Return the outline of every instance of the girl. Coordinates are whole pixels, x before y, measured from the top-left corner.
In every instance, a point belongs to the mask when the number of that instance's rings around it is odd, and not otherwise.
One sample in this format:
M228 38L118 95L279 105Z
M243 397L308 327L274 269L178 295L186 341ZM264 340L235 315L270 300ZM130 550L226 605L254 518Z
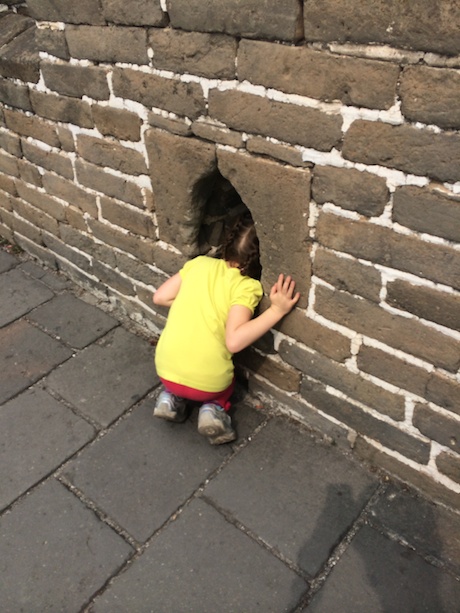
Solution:
M171 307L165 328L158 342L155 358L156 369L165 389L159 396L154 412L155 416L172 421L183 421L186 417L186 401L195 401L203 403L199 411L198 431L214 445L230 442L236 438L228 411L230 407L230 397L234 388L234 370L232 355L247 347L262 336L293 308L300 296L291 277L280 275L270 292L270 308L252 320L253 313L263 294L260 281L259 244L254 224L250 215L241 218L230 233L223 247L223 260L201 255L186 263L182 269L158 288L153 297L155 305Z

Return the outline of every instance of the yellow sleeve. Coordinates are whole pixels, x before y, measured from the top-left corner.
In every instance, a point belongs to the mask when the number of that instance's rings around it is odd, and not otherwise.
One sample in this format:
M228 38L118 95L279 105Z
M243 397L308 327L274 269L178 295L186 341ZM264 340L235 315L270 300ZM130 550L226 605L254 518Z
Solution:
M232 292L231 305L229 306L239 305L248 307L251 311L253 313L256 307L262 298L263 292L262 286L260 282L249 277L243 276Z

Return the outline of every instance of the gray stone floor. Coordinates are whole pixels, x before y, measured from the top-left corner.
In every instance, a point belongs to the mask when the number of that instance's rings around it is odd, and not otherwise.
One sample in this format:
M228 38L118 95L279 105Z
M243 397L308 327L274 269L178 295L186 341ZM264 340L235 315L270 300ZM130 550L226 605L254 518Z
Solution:
M256 409L242 394L234 408L234 421L240 437L234 444L213 448L196 432L196 409L185 424L170 424L151 417L158 388L150 343L104 311L82 299L69 281L25 259L0 251L0 613L82 612L95 613L216 613L291 612L340 613L460 613L460 516L421 498L416 493L370 471L285 418Z

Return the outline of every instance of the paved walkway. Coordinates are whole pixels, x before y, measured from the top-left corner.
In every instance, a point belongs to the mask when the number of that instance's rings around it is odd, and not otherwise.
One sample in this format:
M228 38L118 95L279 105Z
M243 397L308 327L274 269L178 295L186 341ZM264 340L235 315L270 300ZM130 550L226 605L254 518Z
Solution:
M152 346L101 309L81 299L78 290L58 275L0 249L0 613L80 612L109 613L269 613L293 612L326 613L458 613L460 609L460 517L378 476L284 418L256 410L244 396L236 404L234 419L240 438L233 444L214 448L196 432L196 410L185 424L170 424L151 417L158 386L152 359Z

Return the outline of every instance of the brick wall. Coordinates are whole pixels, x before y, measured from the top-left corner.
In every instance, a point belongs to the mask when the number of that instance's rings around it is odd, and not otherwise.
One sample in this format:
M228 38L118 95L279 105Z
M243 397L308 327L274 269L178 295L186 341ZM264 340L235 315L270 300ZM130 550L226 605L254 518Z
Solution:
M113 303L151 331L162 329L165 311L155 311L150 297L158 285L199 250L198 227L208 204L210 189L217 179L230 183L254 216L261 244L264 288L268 288L279 271L293 273L303 294L299 307L272 332L237 358L253 392L278 404L336 442L448 504L460 508L460 73L460 11L455 0L402 2L383 0L212 0L59 0L6 1L0 4L0 234Z

